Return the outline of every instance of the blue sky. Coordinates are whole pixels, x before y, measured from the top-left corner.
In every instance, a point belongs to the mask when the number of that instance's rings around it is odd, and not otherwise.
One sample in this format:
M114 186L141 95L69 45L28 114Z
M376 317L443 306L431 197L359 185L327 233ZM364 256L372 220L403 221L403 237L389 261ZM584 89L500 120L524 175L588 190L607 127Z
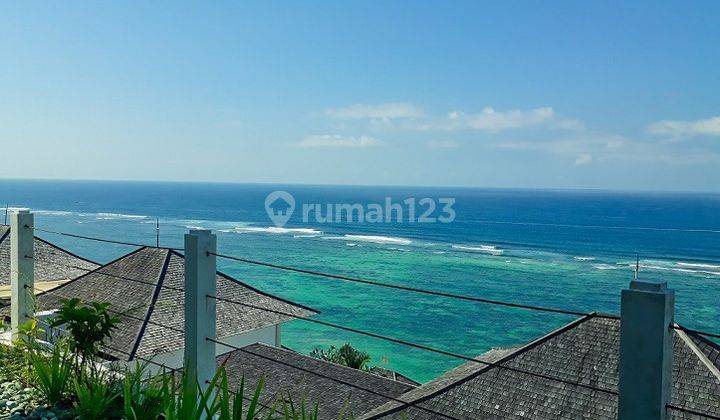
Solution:
M116 179L304 183L586 188L720 191L720 3L716 2L436 2L214 2L18 2L4 5L0 20L0 139L4 158L0 178Z

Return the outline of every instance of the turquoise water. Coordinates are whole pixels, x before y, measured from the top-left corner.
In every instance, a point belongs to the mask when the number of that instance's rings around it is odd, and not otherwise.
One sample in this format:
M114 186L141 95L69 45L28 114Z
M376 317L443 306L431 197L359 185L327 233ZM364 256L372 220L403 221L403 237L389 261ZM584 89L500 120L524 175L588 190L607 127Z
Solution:
M36 211L36 226L48 229L150 244L155 243L155 217L161 220L161 245L179 247L189 226L216 230L220 252L246 258L418 287L509 301L587 311L619 312L619 292L632 279L636 253L640 256L642 279L664 280L677 290L677 320L690 327L720 332L720 199L719 195L373 187L286 186L217 184L0 181L0 203L8 202L11 207L29 207ZM522 344L570 321L573 317L447 299L297 274L218 259L221 270L262 289L320 310L318 318L472 356L492 348ZM450 224L386 223L303 223L298 210L284 229L273 229L263 204L266 194L279 189L291 191L298 203L380 203L388 196L399 202L408 197L455 197L456 220ZM463 362L459 360L295 320L284 327L284 344L306 353L314 347L348 342L372 354L372 363L393 369L422 382ZM103 262L128 252L133 248L46 234L40 235L79 254Z

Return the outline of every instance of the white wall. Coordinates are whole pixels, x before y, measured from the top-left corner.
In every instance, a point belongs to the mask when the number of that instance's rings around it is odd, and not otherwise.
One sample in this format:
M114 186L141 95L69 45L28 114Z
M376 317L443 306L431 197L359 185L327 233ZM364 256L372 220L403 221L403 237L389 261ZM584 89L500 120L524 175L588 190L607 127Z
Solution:
M222 341L237 347L242 347L257 343L263 343L279 347L281 345L280 338L280 324L270 326L236 335L227 337L218 337L217 340ZM182 348L171 352L159 354L151 358L153 362L164 365L170 368L182 368L184 356L184 350ZM216 355L218 356L229 352L235 350L234 348L216 344ZM156 365L148 364L147 369L152 372L158 372L163 369Z

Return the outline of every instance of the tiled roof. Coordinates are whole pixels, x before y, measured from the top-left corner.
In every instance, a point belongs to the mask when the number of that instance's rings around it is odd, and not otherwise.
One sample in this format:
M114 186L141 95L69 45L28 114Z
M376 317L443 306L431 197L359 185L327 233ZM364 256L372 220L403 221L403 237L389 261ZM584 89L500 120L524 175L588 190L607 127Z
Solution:
M438 378L403 395L400 399L462 419L494 418L517 419L615 419L617 415L617 397L606 393L495 367L483 366L477 363L469 362ZM498 362L507 366L599 388L617 391L620 324L618 320L590 317L584 317L499 359ZM717 369L718 345L674 329L674 352L672 404L678 406L720 416L720 374ZM415 408L402 408L400 403L390 402L366 414L365 418L376 415L389 418L428 419L432 417L425 411ZM671 410L673 418L690 418L687 414Z
M34 254L35 262L34 266L35 274L35 282L41 282L73 279L89 270L96 269L99 265L65 250L42 239L35 237L34 250ZM0 286L10 284L10 227L6 225L0 225Z
M265 381L263 400L266 405L271 405L278 397L287 398L289 392L293 402L297 406L304 398L306 406L314 407L317 402L319 418L324 419L354 418L371 409L392 400L383 396L395 398L413 389L413 385L389 379L376 375L303 355L293 351L262 344L254 344L243 348L218 357L218 365L225 363L230 389L237 389L244 375L246 397L251 398L258 380L262 376ZM357 388L363 388L373 392L369 392Z
M184 346L184 334L157 325L163 325L184 330L184 292L166 288L184 288L184 256L172 250L143 247L46 293L37 295L38 310L48 310L58 308L62 299L77 297L84 301L110 302L113 314L122 313L120 326L113 332L110 340L106 341L108 354L122 360L129 360L135 357L147 357L180 349ZM224 302L217 301L217 335L219 339L287 321L293 318ZM217 296L303 317L310 316L318 312L262 292L219 272L217 276Z

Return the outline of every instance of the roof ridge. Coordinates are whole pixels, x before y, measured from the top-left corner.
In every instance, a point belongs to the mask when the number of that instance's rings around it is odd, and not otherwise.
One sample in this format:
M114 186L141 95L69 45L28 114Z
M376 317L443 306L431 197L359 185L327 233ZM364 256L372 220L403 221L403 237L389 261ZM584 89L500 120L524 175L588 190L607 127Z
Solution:
M38 297L54 291L58 290L83 278L115 263L125 258L135 254L144 249L149 247L141 247L121 256L105 264L99 266L91 270L54 288L40 293L35 296Z
M10 226L8 225L1 225L3 226L7 226L7 228L0 237L0 243L2 243L9 234L10 232Z
M316 314L322 313L318 310L302 304L294 302L289 300L269 293L250 285L245 282L235 278L221 271L216 269L216 274L225 279L234 282L238 283L243 286L257 293L283 302L315 313ZM173 249L169 250L171 254L174 254L184 260L185 256Z
M682 340L700 360L700 362L704 364L720 383L720 371L707 357L697 346L686 332L680 328L675 330ZM678 323L674 323L675 327L680 327ZM698 335L693 335L694 337L698 337Z
M470 363L481 365L483 362L478 359L479 363L469 361L422 385L398 397L397 399L405 401L405 405L390 401L366 413L358 418L365 419L372 413L373 416L378 414L389 415L401 410L405 409L433 398L453 388L463 384L475 378L481 374L527 351L532 349L554 337L564 333L577 326L594 318L595 312L590 314L572 321L518 348L514 351L491 363L481 367L468 375L441 387L425 395L414 398L403 399L403 396L418 390L422 390L422 387L433 383L438 383L445 375ZM386 405L395 405L382 410L381 408Z
M129 361L133 359L139 347L148 324L152 315L154 307L158 298L166 275L170 260L170 250L165 249L166 254L165 255L163 265L158 276L150 303L144 320L134 340L134 344L128 356L127 355Z
M34 239L46 244L50 246L55 249L59 250L68 254L71 256L99 266L102 265L95 261L93 261L89 259L78 255L55 244L39 237L34 235Z

